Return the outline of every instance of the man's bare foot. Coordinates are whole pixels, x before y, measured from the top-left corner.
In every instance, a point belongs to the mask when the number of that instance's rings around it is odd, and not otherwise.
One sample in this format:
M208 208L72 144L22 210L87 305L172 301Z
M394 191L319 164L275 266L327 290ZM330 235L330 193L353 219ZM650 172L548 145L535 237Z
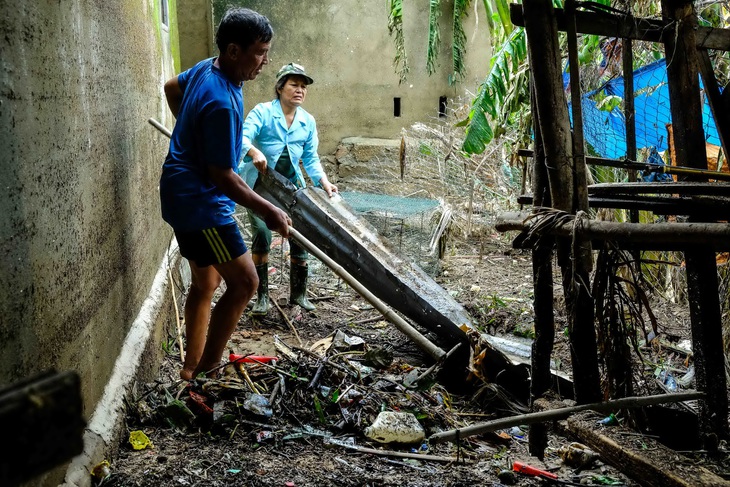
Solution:
M194 371L184 368L180 371L180 378L184 380L189 381L193 379L194 375L193 376Z

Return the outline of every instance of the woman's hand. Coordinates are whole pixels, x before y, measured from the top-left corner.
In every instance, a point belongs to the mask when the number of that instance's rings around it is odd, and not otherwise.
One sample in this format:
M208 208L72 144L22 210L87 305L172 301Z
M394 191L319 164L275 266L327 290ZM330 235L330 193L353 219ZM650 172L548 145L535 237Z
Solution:
M326 177L326 176L321 178L320 183L321 187L326 191L329 197L332 197L336 192L337 194L338 190L337 186L329 182L329 181Z
M252 146L248 151L247 155L252 158L253 164L260 173L265 174L267 169L267 162L266 158L262 152L256 148Z

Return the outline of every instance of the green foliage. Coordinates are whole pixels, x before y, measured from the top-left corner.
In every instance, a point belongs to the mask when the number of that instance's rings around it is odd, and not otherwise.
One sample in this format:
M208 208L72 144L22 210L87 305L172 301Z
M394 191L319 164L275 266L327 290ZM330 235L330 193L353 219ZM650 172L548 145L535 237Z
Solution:
M450 84L456 81L460 81L464 78L466 69L465 68L464 58L466 50L467 38L463 26L463 20L468 14L468 10L471 0L454 0L453 25L453 41L452 46L453 68L453 72L449 80Z
M409 69L405 48L402 23L403 22L402 13L402 0L390 0L389 18L388 23L389 34L394 37L396 52L394 60L394 65L399 76L399 84L403 83L406 79Z
M426 64L427 72L431 76L435 71L435 64L439 53L440 41L440 35L439 20L441 13L440 4L440 0L429 0L429 27L427 54Z
M469 114L466 135L462 148L466 153L482 153L488 143L495 137L495 131L489 121L488 117L499 120L503 123L507 122L510 114L519 111L520 105L524 105L527 87L527 73L526 58L527 52L526 37L523 28L514 28L490 61L490 72L480 87Z

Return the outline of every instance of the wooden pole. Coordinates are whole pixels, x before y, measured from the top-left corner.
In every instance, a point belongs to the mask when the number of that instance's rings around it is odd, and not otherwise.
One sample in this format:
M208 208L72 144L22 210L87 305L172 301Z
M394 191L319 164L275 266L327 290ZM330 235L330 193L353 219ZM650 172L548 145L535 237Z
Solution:
M659 404L680 402L705 398L705 393L693 391L680 393L655 395L642 397L630 397L613 400L557 409L502 418L457 429L436 433L428 438L429 443L434 444L457 440L468 437L486 433L513 426L553 421L567 418L578 412L589 410L605 413L610 413L621 409L641 407Z
M528 41L528 49L534 79L539 79L541 83L535 83L537 113L546 156L552 203L555 208L570 213L576 212L576 182L584 184L580 177L574 177L572 141L567 107L562 82L561 55L559 47L557 25L551 0L524 0L523 5L524 18ZM590 293L585 284L589 282L592 263L590 244L579 240L573 242L558 238L558 262L561 267L570 334L573 375L577 401L581 403L594 402L600 398L600 383L595 334L593 305Z
M566 237L572 237L574 232L578 232L586 239L636 243L639 246L643 244L652 249L651 244L661 241L663 249L670 245L677 249L688 246L703 244L714 245L719 250L730 250L730 225L726 223L701 223L697 222L683 223L669 223L641 224L609 222L586 219L577 226L572 218L540 231L548 234ZM541 219L550 217L550 212L537 217L529 213L506 212L499 215L496 220L495 227L499 232L512 231L530 231Z
M716 443L717 436L728 438L730 431L728 427L728 407L720 305L719 301L716 263L712 248L706 246L685 251L685 256L694 355L696 366L696 389L707 392L707 398L700 410L700 427L707 440ZM673 133L677 135L674 139L674 148L678 165L707 169L705 142L702 121L702 108L700 96L698 58L696 44L697 17L691 0L662 0L662 10L665 20L676 22L675 35L665 39L665 46ZM715 436L715 440L709 440L709 436Z
M552 263L554 238L548 237L540 240L532 252L534 318L535 338L532 343L531 362L530 400L531 406L552 387L552 374L550 368L550 360L554 344L555 328L554 321ZM533 190L535 207L550 207L551 205L541 132L537 117L533 117L534 135ZM536 423L530 427L528 443L529 450L532 455L542 459L548 443L547 425ZM533 113L536 113L535 87L531 86L531 104Z

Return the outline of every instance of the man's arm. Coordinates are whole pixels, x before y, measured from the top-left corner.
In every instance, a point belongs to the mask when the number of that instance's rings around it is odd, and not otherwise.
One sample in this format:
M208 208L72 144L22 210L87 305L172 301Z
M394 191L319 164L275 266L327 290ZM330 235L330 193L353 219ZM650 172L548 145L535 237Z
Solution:
M164 91L168 105L173 115L177 118L182 101L183 95L183 91L179 83L178 77L177 76L167 81L164 86Z
M262 217L268 228L280 234L285 238L288 238L289 232L288 228L291 224L291 220L286 213L263 198L256 193L230 168L224 169L220 167L208 165L208 173L211 180L224 194L238 204L248 208Z

